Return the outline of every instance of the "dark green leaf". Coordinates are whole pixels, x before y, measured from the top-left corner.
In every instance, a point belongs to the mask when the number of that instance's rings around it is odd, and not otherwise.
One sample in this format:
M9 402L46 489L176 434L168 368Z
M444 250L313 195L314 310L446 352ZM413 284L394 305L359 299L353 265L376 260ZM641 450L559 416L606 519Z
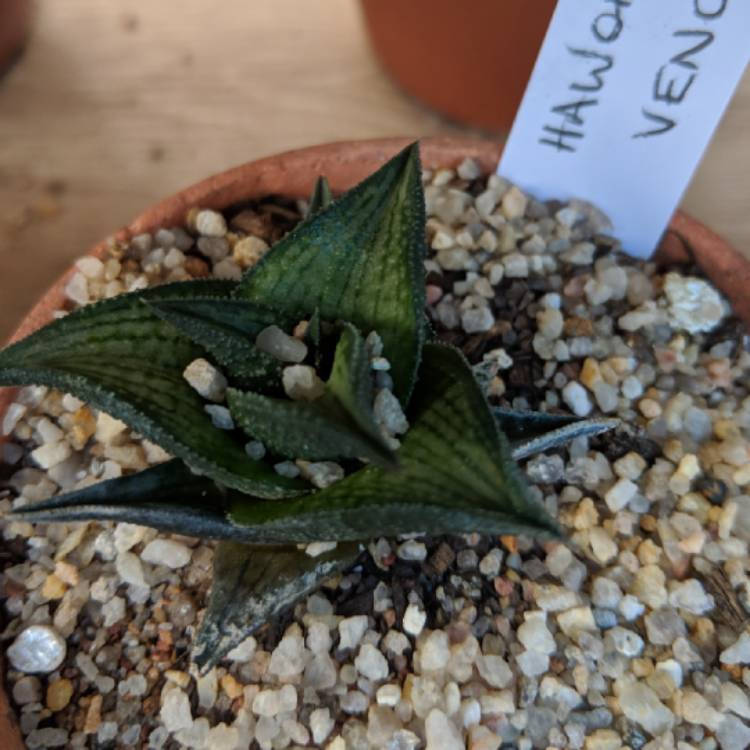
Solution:
M120 521L153 527L163 531L205 538L237 538L242 535L226 516L228 491L222 489L211 480L193 473L177 458L137 473L97 483L83 489L74 491L16 509L11 515L16 518L33 522L68 522L98 520Z
M523 412L498 408L494 408L493 413L500 428L509 439L513 458L519 460L570 442L578 437L591 437L614 429L620 424L620 420L615 418L598 418L584 419L567 415L555 415L542 412Z
M171 325L159 319L143 301L227 295L232 286L224 282L181 282L120 296L87 306L51 323L25 339L0 352L0 385L42 384L63 390L116 417L188 464L220 482L245 492L267 497L281 497L305 491L303 483L278 476L269 465L251 460L231 433L214 428L201 398L182 377L184 367L205 352Z
M316 181L309 202L309 208L308 215L313 215L329 206L333 199L329 184L325 176L319 176Z
M430 533L524 533L559 536L559 528L539 504L534 502L516 464L512 461L506 439L499 430L466 361L456 350L437 344L427 344L420 374L420 388L416 391L409 414L412 425L398 453L401 468L393 472L370 466L315 494L278 503L259 501L248 505L230 499L232 519L246 527L247 539L279 543L320 539L350 540L420 531Z
M31 521L108 519L128 521L186 534L264 544L285 544L323 539L354 540L419 531L431 533L528 533L536 535L559 535L557 526L530 497L518 468L510 458L507 441L498 428L480 390L461 354L442 345L428 344L421 370L421 383L409 413L412 424L398 453L401 467L393 472L369 466L321 492L280 502L257 499L236 492L219 490L213 482L176 469L176 461L134 476L114 480L22 509L16 515ZM529 434L517 419L511 434ZM225 520L226 511L237 525ZM159 472L175 472L160 476Z
M348 320L365 334L375 330L382 337L386 356L391 362L396 394L405 404L413 387L424 336L424 206L417 144L406 149L344 196L305 221L278 243L240 283L236 296L262 302L300 319L309 318L317 308L324 321Z
M157 316L178 328L183 334L208 351L221 367L225 375L238 385L250 388L264 388L280 382L282 366L280 362L255 346L255 340L259 332L270 325L287 326L291 323L269 308L244 300L220 298L191 298L174 300L157 300L149 303Z
M351 542L313 558L294 546L274 547L257 547L223 541L217 546L214 561L214 581L207 609L193 649L193 659L204 674L234 647L269 621L273 621L302 598L316 590L325 579L352 564L360 553L360 546Z
M367 348L359 332L351 325L345 324L336 351L333 365L324 396L313 401L293 401L272 398L253 392L243 393L233 389L228 389L227 400L233 418L247 433L275 452L288 457L315 460L343 458L366 458L374 462L390 466L396 465L395 456L380 433L373 414L373 385Z

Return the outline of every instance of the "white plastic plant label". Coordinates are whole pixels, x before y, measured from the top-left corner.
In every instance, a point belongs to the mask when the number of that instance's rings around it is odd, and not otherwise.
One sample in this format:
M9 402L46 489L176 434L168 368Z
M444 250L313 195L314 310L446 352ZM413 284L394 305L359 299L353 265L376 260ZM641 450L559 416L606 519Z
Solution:
M653 252L683 194L750 58L750 0L559 0L497 171L542 200L581 198L603 210L612 221L614 231L628 253L646 258Z

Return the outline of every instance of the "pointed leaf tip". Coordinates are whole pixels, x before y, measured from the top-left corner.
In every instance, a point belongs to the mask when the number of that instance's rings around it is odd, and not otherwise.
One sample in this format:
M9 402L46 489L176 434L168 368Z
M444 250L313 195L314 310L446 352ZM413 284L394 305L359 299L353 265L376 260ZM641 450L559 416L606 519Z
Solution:
M201 672L205 673L218 663L229 651L270 620L276 619L298 601L318 588L325 579L354 563L360 552L360 545L351 543L338 545L335 549L314 557L295 547L256 547L222 541L217 547L214 558L214 581L207 609L195 641L192 655Z
M354 326L345 323L336 350L332 370L323 396L313 401L278 399L255 393L229 389L227 399L233 418L249 435L283 456L311 460L320 460L344 458L369 460L382 465L393 467L397 465L396 456L386 442L376 423L373 411L373 388L368 351L364 340Z
M309 317L318 309L322 319L327 321L348 320L366 335L375 329L384 341L385 355L391 362L396 394L404 405L412 392L424 337L423 314L425 299L424 268L425 214L418 146L415 142L350 191L303 222L276 245L240 282L235 296L261 301L300 319Z
M333 199L329 183L326 177L322 175L317 178L309 202L309 208L308 215L311 216L328 207L331 203Z
M426 344L419 385L408 413L411 425L398 452L400 469L389 472L372 465L329 487L304 498L293 498L282 503L232 504L230 517L246 530L249 539L283 542L320 539L352 540L420 531L432 534L481 532L495 534L528 533L537 536L560 538L560 528L539 503L533 500L519 468L511 458L507 441L498 430L489 407L462 354L442 344Z
M269 465L251 460L245 453L242 444L228 431L215 428L204 408L204 402L182 376L189 363L206 353L173 326L158 318L146 303L227 295L234 287L226 282L180 282L122 295L86 306L50 324L0 352L0 385L46 385L68 392L119 419L175 456L218 481L247 493L267 497L282 497L307 491L305 483L278 476Z

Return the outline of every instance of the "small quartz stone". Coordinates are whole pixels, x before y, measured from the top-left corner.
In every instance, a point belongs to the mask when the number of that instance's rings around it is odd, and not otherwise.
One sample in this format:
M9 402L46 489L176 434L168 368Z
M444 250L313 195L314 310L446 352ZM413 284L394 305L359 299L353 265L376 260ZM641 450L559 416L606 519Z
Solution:
M212 425L218 429L227 430L233 430L235 426L230 412L225 406L210 404L212 405L205 405L204 409L211 419Z
M616 651L629 658L637 656L643 652L644 646L644 642L642 638L634 632L625 628L619 627L613 627L607 631L607 638L612 644Z
M322 489L331 485L344 478L345 474L344 468L339 464L329 461L315 462L297 461L303 476L310 481L317 487Z
M627 718L643 727L648 732L656 736L670 729L674 721L674 715L659 699L658 695L644 683L632 682L623 686L619 696L620 707Z
M546 308L541 311L536 316L538 331L546 338L552 340L559 338L562 333L564 320L560 310L553 308Z
M518 639L528 650L538 652L547 655L552 653L556 650L556 646L553 636L547 627L544 619L538 616L531 618L527 617L526 621L522 623L518 630Z
M313 741L317 745L321 745L331 732L335 724L328 708L319 708L311 711L309 723Z
M207 237L224 237L227 232L227 226L224 217L219 213L215 211L207 209L197 211L194 218L195 228L198 233Z
M314 368L306 365L292 365L283 369L282 376L282 381L285 393L293 400L306 400L311 401L320 398L325 392L325 384L318 376Z
M725 304L717 291L707 281L695 277L683 276L674 272L670 272L665 276L664 292L669 302L669 315L675 326L686 330L690 333L698 333L712 330L722 319L726 313Z
M443 670L447 666L450 656L450 652L448 634L444 631L437 630L429 633L423 642L418 652L421 666L423 672L431 672Z
M750 719L750 701L746 691L731 682L728 682L722 685L721 690L722 703L724 708L733 712L745 719Z
M32 451L30 455L39 467L45 469L49 469L58 465L70 457L72 452L71 445L67 442L62 440L57 442L47 443Z
M300 475L300 469L294 462L288 461L285 461L274 464L274 471L281 476L289 478L294 478Z
M35 728L26 738L26 745L31 750L36 750L36 748L51 748L64 747L68 746L69 733L66 729L54 727Z
M42 688L39 679L33 676L23 676L13 684L12 695L14 702L21 706L32 703L39 703L42 699Z
M392 707L396 706L401 699L402 692L400 686L396 684L386 684L377 689L376 697L377 703L380 705Z
M339 643L339 648L344 649L353 649L358 646L368 627L368 619L366 615L358 615L351 617L342 619L339 623L338 627L340 636Z
M244 269L254 266L266 253L269 248L268 244L261 238L252 236L241 238L234 246L233 251L233 258L238 265Z
M513 674L507 663L502 657L495 655L482 655L477 658L476 664L480 675L490 686L497 688L505 688L513 681Z
M427 555L427 550L425 544L414 539L401 543L397 549L397 555L401 560L420 561L426 559Z
M618 552L618 548L616 543L607 533L603 527L593 527L589 533L589 540L594 557L600 564L607 564L617 556Z
M488 307L480 307L480 308L465 310L461 316L461 323L463 328L466 333L476 333L489 331L495 323L495 319L491 311Z
M403 620L403 630L410 635L415 636L419 635L424 627L426 620L426 613L413 603L408 605L404 613Z
M427 716L425 723L426 746L425 750L464 750L465 746L464 742L458 729L448 716L442 711L437 708L433 708Z
M122 552L117 555L116 562L116 570L121 579L126 583L143 587L147 585L144 577L143 568L140 559L134 554L130 552Z
M531 482L542 484L548 484L558 482L563 478L565 467L563 459L558 454L547 455L543 453L531 459L526 466L526 472Z
M629 479L625 478L621 478L607 491L604 497L606 503L609 509L614 513L619 511L626 507L636 494L639 486Z
M271 325L262 330L257 336L255 341L256 347L283 362L300 363L306 358L308 351L306 344L301 340L287 334L277 326Z
M203 397L210 401L220 402L224 400L227 384L226 378L216 368L203 358L198 358L190 363L183 372L183 378Z
M254 714L261 716L267 716L272 717L280 712L280 705L279 690L267 689L259 691L253 700L252 709Z
M141 553L141 559L148 563L156 565L164 565L172 569L177 569L189 564L191 557L191 550L185 545L170 539L165 539L157 538L148 543Z
M62 664L66 654L66 642L52 627L45 625L31 625L23 630L7 649L7 656L13 668L27 674L52 672Z
M526 210L528 203L528 198L517 187L513 186L504 195L501 202L501 210L506 219L510 220L517 219L523 216Z
M482 575L492 578L498 575L500 571L503 558L503 552L498 548L493 548L483 557L479 564L479 570Z
M720 655L720 661L725 664L750 664L750 634L745 631L740 636L733 645L722 651Z
M657 609L667 604L668 598L667 591L665 585L666 578L664 573L656 564L647 564L638 570L633 586L632 593L647 605L653 609Z
M337 542L314 542L305 546L305 553L311 557L316 557L327 552L334 550L337 546Z
M297 675L302 673L305 661L305 653L304 642L301 635L294 633L288 633L279 643L272 653L268 668L269 672L276 675L281 678Z
M669 597L669 601L672 606L686 610L691 613L697 615L705 614L714 608L714 601L713 597L706 593L701 583L696 579L690 579L680 582L674 582L671 586Z
M125 618L126 610L125 601L122 597L116 596L105 603L102 607L103 623L105 627L110 627Z
M502 261L504 268L504 273L507 278L526 278L529 274L529 266L527 257L520 253L514 252L507 255L503 256Z
M168 731L173 732L190 728L193 722L189 699L185 692L179 688L175 687L168 690L163 698L160 713L160 717L164 725Z
M146 693L148 685L145 676L138 674L133 674L126 679L118 683L118 694L122 696L141 696Z
M393 392L387 389L382 389L377 392L373 407L374 415L377 423L391 436L405 433L408 429L409 425L399 401L393 393Z
M248 442L245 446L245 452L250 458L256 461L262 460L266 454L266 449L262 442L255 440Z
M387 661L383 655L376 647L371 644L364 644L361 647L354 663L358 672L369 679L374 681L378 681L387 678L389 671L389 667Z
M564 386L562 393L565 402L576 416L583 417L588 416L592 409L592 405L586 390L578 382L571 381Z
M745 750L750 744L750 728L743 722L735 716L730 715L725 717L716 732L716 739L718 740L721 750Z
M465 180L475 180L481 176L481 170L476 161L470 158L465 158L458 166L456 170L459 177Z

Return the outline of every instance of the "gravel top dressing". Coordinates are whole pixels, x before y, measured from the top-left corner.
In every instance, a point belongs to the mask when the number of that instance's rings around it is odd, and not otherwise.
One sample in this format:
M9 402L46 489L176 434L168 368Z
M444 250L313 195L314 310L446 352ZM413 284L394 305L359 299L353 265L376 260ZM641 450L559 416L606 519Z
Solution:
M482 536L374 538L355 566L238 647L203 677L190 662L190 648L210 587L214 544L128 524L90 523L47 525L5 520L1 558L10 692L29 748L272 748L494 750L500 748L614 750L743 750L750 745L750 636L747 630L750 556L750 355L747 337L718 292L698 276L658 271L655 265L621 255L600 214L585 204L541 205L495 175L486 180L468 159L458 169L424 173L428 221L427 298L433 326L442 339L459 347L481 375L493 405L623 420L617 430L522 462L535 493L562 525L570 544ZM25 387L2 420L0 511L164 462L166 452L76 398L41 387ZM226 213L192 209L183 226L136 237L127 246L112 244L108 259L82 258L66 289L69 307L166 282L211 276L235 280L300 220L306 205L272 200ZM303 398L320 384L303 364L299 331L265 331L264 348L287 361L283 385L290 398ZM226 424L222 376L206 360L195 360L184 376L206 400L215 425ZM336 462L283 462L275 471L324 487L344 476ZM382 394L374 412L395 446L408 425L395 397ZM389 367L374 336L368 342L375 381L389 395ZM258 459L265 446L250 442L246 452Z

